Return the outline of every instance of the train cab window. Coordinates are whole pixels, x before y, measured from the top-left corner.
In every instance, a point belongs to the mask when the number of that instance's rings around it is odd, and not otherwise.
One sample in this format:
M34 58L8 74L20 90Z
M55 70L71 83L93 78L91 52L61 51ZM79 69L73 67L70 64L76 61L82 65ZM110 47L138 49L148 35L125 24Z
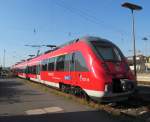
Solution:
M120 61L121 59L119 55L118 54L117 50L115 48L109 47L97 47L98 52L101 54L104 60L115 60Z
M63 56L58 56L56 62L56 71L64 71L65 57L65 55L61 55Z
M75 52L74 56L75 64L75 71L80 71L85 72L83 71L88 71L88 69L86 65L86 63L81 53L79 52Z
M42 63L42 71L47 71L47 60L43 60Z
M120 51L114 46L108 43L93 42L92 42L94 47L96 50L96 51L101 58L106 61L121 61L123 56L122 55Z
M52 58L48 60L48 71L54 71L55 62L55 58Z

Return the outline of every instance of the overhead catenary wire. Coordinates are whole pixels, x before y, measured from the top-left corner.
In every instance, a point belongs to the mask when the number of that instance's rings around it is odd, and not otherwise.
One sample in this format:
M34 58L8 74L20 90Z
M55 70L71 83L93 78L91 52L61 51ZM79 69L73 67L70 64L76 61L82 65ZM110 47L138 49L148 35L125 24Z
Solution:
M102 26L108 29L109 30L110 30L121 35L121 36L125 34L128 35L128 33L127 32L117 28L112 25L109 24L104 22L104 20L101 20L96 17L93 15L89 14L89 12L85 11L82 9L82 10L78 8L76 8L72 6L69 5L68 7L64 2L65 1L59 0L59 2L57 1L54 2L54 4L67 10L71 12L72 13L76 14L87 21L88 21L94 24L99 25L102 27Z
M110 24L105 22L104 20L101 20L92 14L89 14L91 13L87 10L85 10L82 6L82 10L78 8L71 5L69 5L65 4L63 0L58 0L60 1L53 1L54 4L62 8L63 8L68 11L79 16L85 20L93 24L100 25L100 27L102 27L106 29L107 27L107 30L112 31L112 32L117 34L120 35L121 39L120 40L124 41L125 39L123 38L128 38L130 34L130 32L124 30ZM109 2L109 3L103 5L105 6L101 6L104 8L107 7L108 10L108 8L111 4L111 3L115 1L111 0ZM143 37L136 34L136 36L139 40L140 39Z
M102 28L103 27L107 32L107 30L117 34L121 36L120 37L121 42L118 43L120 43L124 42L126 40L130 40L130 36L128 35L132 35L130 33L130 28L129 31L126 31L115 26L105 22L105 21L101 19L103 18L99 19L98 17L94 16L94 14L90 14L90 13L89 9L85 9L85 7L82 7L82 9L71 4L71 6L69 3L69 5L64 2L66 1L60 0L58 1L53 1L54 4L64 9L64 10L68 10L67 11L77 15L87 21L93 24L98 25ZM104 8L107 7L107 10L109 6L110 8L111 3L115 1L111 0L106 4L103 4L103 6L100 6ZM136 38L137 38L136 40L142 41L138 39L140 39L144 36L137 35L139 34L136 34Z

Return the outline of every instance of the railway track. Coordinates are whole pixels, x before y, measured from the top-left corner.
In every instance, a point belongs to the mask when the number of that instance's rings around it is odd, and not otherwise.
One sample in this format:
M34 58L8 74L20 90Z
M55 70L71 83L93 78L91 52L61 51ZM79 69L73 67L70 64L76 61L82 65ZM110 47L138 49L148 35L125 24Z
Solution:
M63 96L64 97L68 99L73 99L73 100L78 102L82 104L85 104L94 108L98 110L104 110L114 115L119 115L135 117L144 121L149 122L150 122L150 86L138 86L139 92L138 92L130 97L128 100L121 102L111 103L107 104L102 103L98 103L92 100L90 100L88 101L78 96L75 96L69 93L64 92L54 89L53 89L50 87L45 86L41 84L32 82L27 80L23 80L27 83L32 86L45 91L46 92L51 92L57 95ZM144 88L147 91L143 91Z

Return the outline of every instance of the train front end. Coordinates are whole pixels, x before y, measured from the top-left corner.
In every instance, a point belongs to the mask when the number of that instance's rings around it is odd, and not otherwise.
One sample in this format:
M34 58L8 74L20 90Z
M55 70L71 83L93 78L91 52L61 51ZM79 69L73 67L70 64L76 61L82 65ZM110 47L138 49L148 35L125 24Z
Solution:
M118 47L111 42L106 40L101 39L97 38L99 39L93 39L90 42L91 47L95 55L94 62L91 67L93 67L94 70L93 75L96 76L95 81L97 81L99 84L100 91L104 94L99 98L93 97L93 99L95 99L98 101L110 102L111 101L121 101L127 99L128 99L129 96L133 94L136 88L136 82L135 78L130 69L127 63L126 59Z

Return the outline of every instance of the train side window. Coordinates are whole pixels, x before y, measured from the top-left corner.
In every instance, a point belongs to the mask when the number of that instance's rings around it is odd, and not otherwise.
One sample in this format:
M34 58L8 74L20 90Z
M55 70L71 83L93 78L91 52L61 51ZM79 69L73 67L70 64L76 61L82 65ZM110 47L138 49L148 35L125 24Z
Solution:
M73 54L70 54L71 59L70 60L70 71L74 71L75 69L75 61L74 56L75 58L75 53L71 53Z
M33 74L36 74L36 65L34 65L33 68Z
M25 67L22 68L22 73L25 73Z
M32 73L31 69L31 65L29 68L30 74Z
M36 74L36 66L32 66L31 68L31 72L32 74Z
M36 66L36 74L38 74L39 76L40 72L40 64L39 64L37 65Z
M32 67L30 65L30 72L32 75Z
M63 56L58 56L56 62L56 71L64 71L65 57L65 55L61 55Z
M64 63L65 67L64 65L64 71L70 71L70 66L71 56L72 55L68 54L66 55L65 56L65 65Z
M75 71L80 71L85 72L83 71L88 71L88 69L86 65L85 59L84 58L80 52L75 52L75 57L74 55L75 61Z
M30 65L29 69L30 67L30 75L32 72L32 67Z
M28 73L30 73L30 68L29 65L27 71L28 69Z
M28 65L25 69L25 72L27 75L28 71Z
M31 66L31 72L33 75L33 66Z
M42 71L47 71L47 60L43 60L42 63Z
M48 60L48 71L54 71L55 62L55 58L52 58Z

